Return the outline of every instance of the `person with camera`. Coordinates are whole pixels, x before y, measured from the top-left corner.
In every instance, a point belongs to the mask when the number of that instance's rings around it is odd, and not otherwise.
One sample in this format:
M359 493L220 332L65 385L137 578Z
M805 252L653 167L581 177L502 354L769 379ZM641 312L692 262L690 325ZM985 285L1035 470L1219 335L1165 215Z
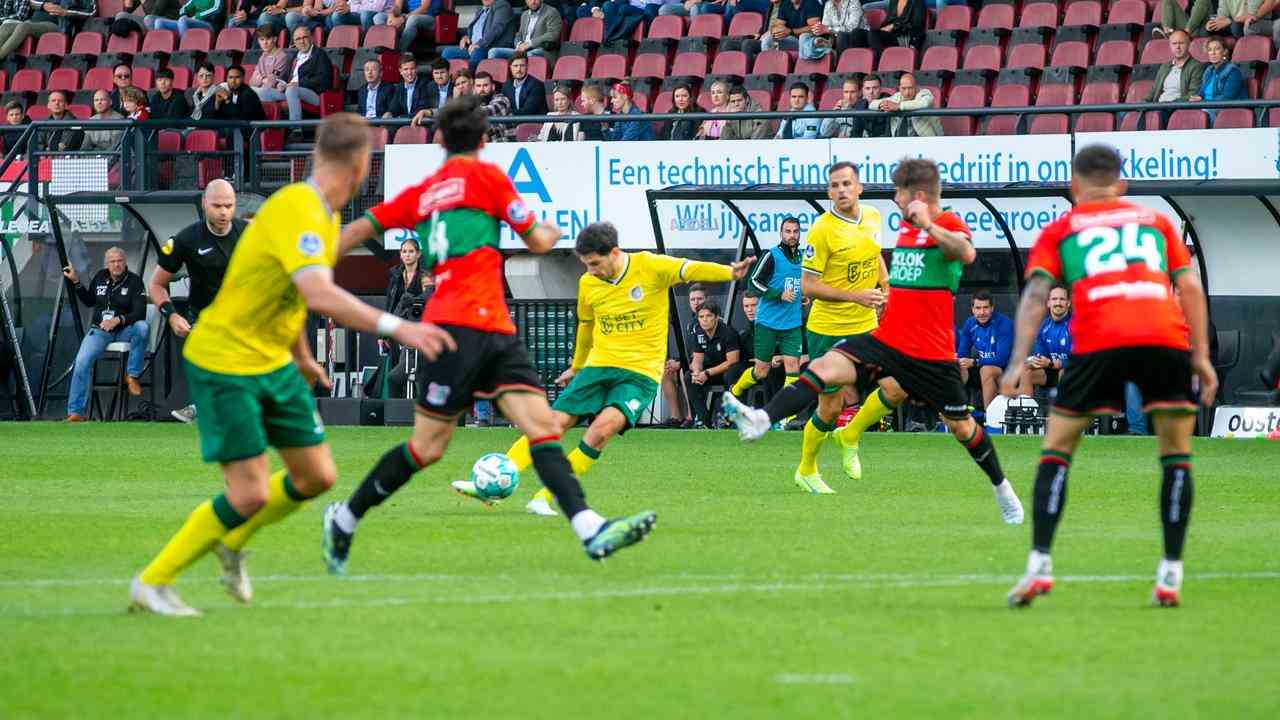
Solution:
M416 322L420 320L426 303L434 289L434 278L420 264L421 253L418 241L408 237L402 242L399 252L401 262L389 269L385 309L389 313L409 321ZM379 339L380 348L390 357L393 368L390 373L390 382L397 387L403 386L406 376L405 359L399 346L387 339Z
M146 297L141 277L128 270L126 254L120 247L112 247L106 251L104 260L106 267L94 275L87 287L82 283L74 267L69 265L63 268L63 275L73 284L75 294L82 304L94 308L90 326L81 343L75 360L67 404L67 422L83 422L88 420L87 409L94 365L112 342L128 342L130 346L126 370L126 386L130 395L142 395L138 377L142 374L149 331L146 319Z
M184 228L162 245L148 289L149 295L165 319L170 329L177 338L186 338L201 312L211 304L220 288L232 254L248 222L236 218L236 195L233 186L225 179L214 179L206 187L202 200L203 219ZM179 312L170 298L169 283L185 267L190 283L187 313ZM196 410L194 404L172 411L172 417L188 424L195 418Z

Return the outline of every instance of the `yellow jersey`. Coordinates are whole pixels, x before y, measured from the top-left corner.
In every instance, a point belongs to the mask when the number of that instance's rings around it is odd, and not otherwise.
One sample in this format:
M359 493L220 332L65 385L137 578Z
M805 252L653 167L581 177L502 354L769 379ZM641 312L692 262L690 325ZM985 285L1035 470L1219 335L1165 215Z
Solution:
M730 267L713 263L694 261L646 252L624 253L626 263L618 277L604 281L585 272L580 278L577 307L579 328L573 364L575 370L584 367L604 367L626 369L660 382L666 357L670 306L668 291L670 287L685 282L727 282L733 278ZM590 332L586 332L585 324L591 324Z
M305 301L293 283L293 276L302 269L315 266L332 269L337 260L341 216L331 210L314 186L306 182L290 184L274 193L260 208L234 250L221 287L213 302L200 316L185 344L183 356L195 366L211 372L233 375L268 374L292 361L291 349L303 329L307 313Z
M881 214L876 208L860 202L858 216L854 219L844 217L832 210L821 215L811 227L803 254L802 270L815 274L822 283L839 290L861 290L876 288L880 279L879 274L881 231ZM813 299L806 326L809 331L829 336L843 336L867 332L877 327L877 317L874 309L850 302L836 302Z

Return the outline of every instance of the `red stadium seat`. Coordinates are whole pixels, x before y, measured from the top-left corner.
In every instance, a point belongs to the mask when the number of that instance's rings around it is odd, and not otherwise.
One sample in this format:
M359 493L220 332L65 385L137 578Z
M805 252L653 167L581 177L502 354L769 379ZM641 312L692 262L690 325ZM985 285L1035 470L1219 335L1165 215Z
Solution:
M1105 67L1121 67L1127 69L1133 65L1135 60L1135 49L1133 43L1127 40L1111 40L1103 43L1098 47L1094 62L1094 66Z
M1046 53L1044 46L1038 43L1024 43L1013 47L1010 51L1005 67L1016 69L1043 69L1045 65Z
M1062 67L1085 68L1089 66L1089 46L1087 42L1073 41L1057 43L1053 51L1050 66L1055 67Z
M980 108L985 107L985 89L976 85L959 85L953 87L947 101L947 108ZM940 118L945 136L971 136L974 130L975 118L970 116L945 116Z
M713 61L711 71L711 75L723 75L744 76L748 75L748 59L745 53L738 51L723 51L716 54ZM830 61L828 56L827 63L828 72L830 67Z
M1172 54L1167 40L1158 38L1148 41L1142 50L1138 64L1149 65L1158 65L1171 60Z
M678 39L684 37L684 18L676 15L661 15L653 19L649 27L647 38L652 39Z
M1267 64L1273 57L1272 39L1266 36L1256 35L1248 35L1239 39L1231 53L1231 61L1238 63L1249 62Z
M886 11L882 9L876 8L865 11L864 16L870 29L877 29L881 27L886 16Z
M144 37L140 52L143 53L163 53L170 54L176 51L177 41L177 36L175 32L169 30L159 29L147 31Z
M541 131L542 123L521 123L515 126L515 142L529 142L535 139Z
M665 78L667 74L667 58L665 54L655 53L644 53L636 56L631 67L631 76L639 78ZM562 57L561 62L566 58Z
M342 48L354 50L359 48L360 40L360 26L348 25L340 25L331 29L325 41L325 48ZM222 48L223 39L229 30L224 30L219 35L217 49L244 49L242 48Z
M86 120L92 117L94 111L91 106L79 104L71 104L67 106L68 113L69 111L73 117L79 120Z
M1120 102L1120 87L1117 82L1109 81L1094 81L1086 84L1080 98L1080 105L1116 104ZM1111 131L1115 129L1115 122L1114 115L1110 113L1095 113L1082 113L1077 117L1074 129L1078 132L1098 132Z
M557 59L552 75L552 80L581 81L585 79L587 69L586 62L586 58L581 56L563 56Z
M1208 63L1207 49L1208 37L1199 37L1192 40L1188 49L1190 55L1201 63Z
M1254 111L1244 108L1229 108L1217 111L1213 126L1214 129L1226 129L1249 128L1254 127Z
M1083 113L1077 116L1074 131L1077 132L1111 132L1115 130L1115 116L1110 113L1094 112L1092 113Z
M817 60L810 60L798 59L793 70L793 74L816 74L825 76L831 72L831 66L832 60L831 53Z
M726 33L727 37L757 37L763 32L763 18L760 14L752 12L742 12L734 14Z
M451 75L453 75L462 70L469 70L470 65L469 60L464 58L460 59L457 58L449 60L449 71Z
M707 57L705 53L699 52L686 52L677 54L674 59L670 73L671 77L693 77L700 78L706 76L707 66Z
M81 84L82 89L95 91L101 89L108 90L112 90L114 86L113 69L108 67L96 67L90 69L85 75Z
M212 49L212 31L202 28L189 28L186 33L181 36L178 49L180 51L207 52Z
M80 82L80 76L77 70L69 68L60 68L55 70L50 74L46 87L47 90L62 90L71 92L75 92L79 90Z
M944 46L934 46L926 50L920 64L920 71L945 71L956 72L959 62L959 54L957 48Z
M894 46L886 48L882 51L877 69L878 72L911 71L915 69L917 58L915 49L911 47Z
M549 70L547 58L543 56L530 56L528 59L528 73L532 76L538 78L539 80L546 81L549 74Z
M10 86L10 92L23 92L38 93L44 90L45 79L42 73L38 70L26 68L19 70L15 73Z
M874 54L869 48L849 48L842 52L837 62L836 73L858 73L867 74L874 71Z
M973 10L966 5L945 5L938 13L934 27L934 31L958 31L966 33L970 30L973 24Z
M569 39L570 43L594 45L600 45L603 41L603 20L592 17L578 18L573 24Z
M1018 24L1018 28L1057 28L1059 21L1059 8L1056 2L1035 2L1024 6Z
M719 38L725 35L722 15L710 13L705 13L693 17L687 32L687 37L696 37Z
M191 69L180 66L168 68L174 73L173 87L178 90L185 90L189 88L191 83Z
M224 28L219 32L213 50L237 52L242 53L249 49L251 34L246 28ZM359 28L355 26L339 26L331 32L327 47L349 47L354 49L358 46ZM333 45L333 35L352 37L353 45ZM355 31L354 34L348 31Z
M1014 26L1014 8L1012 4L995 3L982 6L975 27L980 28L1011 30Z
M153 88L153 72L151 68L145 67L134 67L132 70L132 84L143 90L148 91ZM251 76L252 67L245 67L245 77L247 78Z
M121 54L128 54L132 55L138 53L141 43L141 33L131 33L123 37L113 34L108 37L105 50L106 53Z
M42 105L33 105L27 109L27 116L33 121L45 120L49 118L50 114L46 106Z
M1102 4L1094 0L1076 0L1067 5L1065 14L1062 21L1062 27L1079 26L1096 28L1102 24Z
M1033 135L1040 134L1066 134L1068 131L1068 120L1066 115L1058 114L1034 115L1029 124L1028 133Z
M673 95L673 91L660 93L656 99L652 107L652 111L657 114L669 112L674 105Z
M1001 51L999 45L977 45L967 48L964 58L963 69L968 70L988 70L996 73L1002 68ZM1043 55L1043 47L1041 47L1041 55Z
M1020 84L1002 84L997 86L992 96L990 108L1008 107L1024 107L1030 104L1030 87ZM1011 135L1016 133L1019 120L1019 116L1015 115L990 116L985 123L984 134L993 135Z
M69 41L67 36L61 33L55 32L49 32L41 35L34 49L34 54L61 57L69 52Z
M425 144L429 141L426 128L418 126L403 126L397 129L393 140L394 144Z
M96 32L85 31L76 34L72 42L70 50L70 54L77 55L97 55L104 53L105 42L101 34Z
M1106 24L1125 24L1143 26L1148 20L1148 8L1146 3L1141 0L1116 0L1111 6L1107 14Z
M98 0L96 4L96 17L111 19L117 14L124 11L124 5L123 0Z
M591 73L591 78L612 79L620 79L628 77L627 68L627 59L625 55L613 54L598 55L592 66Z
M1072 84L1064 83L1042 83L1037 92L1035 105L1039 107L1048 106L1063 106L1075 104L1075 88Z
M476 68L477 72L483 71L489 73L497 84L501 84L507 82L508 72L508 61L496 58L486 58L479 63Z
M771 111L775 107L772 95L768 91L755 89L751 89L748 93L752 100L758 104L763 111Z
M1170 115L1165 130L1200 130L1208 128L1208 118L1206 112L1199 110L1177 110Z
M753 68L752 74L759 75L786 75L790 73L791 61L789 54L784 51L775 50L760 52L756 57ZM865 51L870 57L870 50ZM842 69L837 72L844 72Z
M395 50L398 46L397 33L397 29L393 27L385 25L374 25L369 28L362 41L361 47L370 49L379 48L385 48L389 50Z

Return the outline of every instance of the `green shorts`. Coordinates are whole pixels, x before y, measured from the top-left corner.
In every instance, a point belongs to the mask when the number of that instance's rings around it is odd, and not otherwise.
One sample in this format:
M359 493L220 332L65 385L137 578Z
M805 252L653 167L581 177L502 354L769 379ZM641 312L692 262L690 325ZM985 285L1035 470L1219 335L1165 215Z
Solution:
M240 376L209 372L184 360L190 398L195 403L203 461L225 463L255 457L264 453L268 446L279 448L311 447L325 442L324 429L310 389L295 365L291 363L270 373Z
M799 327L787 330L776 330L757 323L754 327L753 346L754 353L753 357L767 363L777 354L785 356L798 358L802 355L803 335L803 330Z
M573 379L552 405L553 409L573 416L594 415L611 406L617 408L626 418L628 427L635 427L640 414L655 400L658 387L657 383L644 375L625 369L606 367L585 367L577 372Z
M806 328L805 333L810 362L823 356L838 343L851 336L832 336L814 332ZM826 385L821 393L826 394L833 393L840 389L840 386Z

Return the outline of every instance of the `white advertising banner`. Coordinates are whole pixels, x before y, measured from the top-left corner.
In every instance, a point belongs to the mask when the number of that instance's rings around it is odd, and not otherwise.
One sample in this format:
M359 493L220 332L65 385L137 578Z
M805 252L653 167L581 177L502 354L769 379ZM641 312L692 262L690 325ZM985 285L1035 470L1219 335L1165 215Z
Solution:
M1096 143L1111 145L1119 151L1124 162L1122 172L1127 179L1135 181L1167 180L1266 179L1280 179L1280 130L1272 128L1147 132L1082 133L1075 135L1076 147Z
M1211 437L1240 438L1252 438L1265 437L1280 427L1280 407L1255 407L1223 406L1216 409L1211 433Z

